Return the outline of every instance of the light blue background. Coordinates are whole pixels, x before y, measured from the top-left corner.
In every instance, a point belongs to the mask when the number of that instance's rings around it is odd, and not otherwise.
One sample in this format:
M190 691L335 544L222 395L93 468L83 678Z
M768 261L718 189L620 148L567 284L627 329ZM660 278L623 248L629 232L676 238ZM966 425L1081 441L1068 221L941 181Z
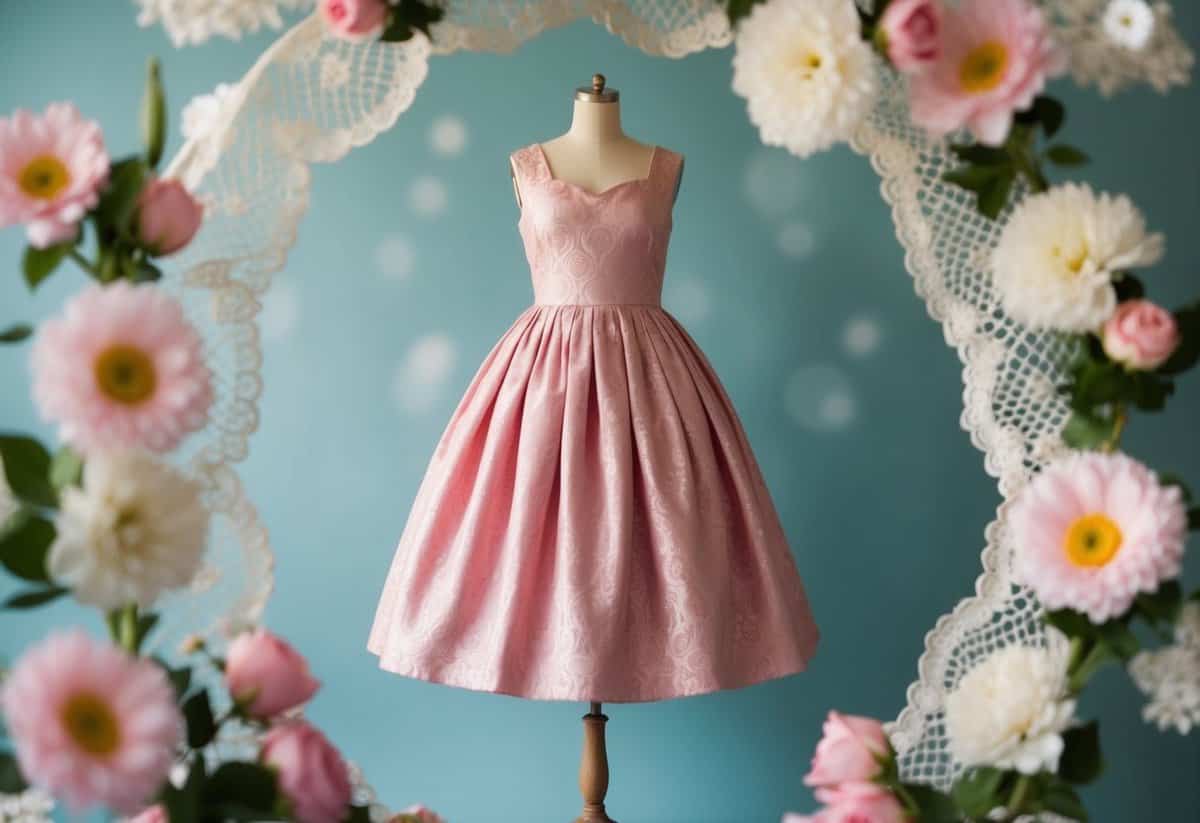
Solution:
M739 409L795 548L825 638L809 674L740 692L653 705L611 707L612 811L622 823L767 823L814 804L800 781L828 708L893 718L901 706L928 628L972 588L997 493L959 424L961 367L914 293L868 162L842 148L805 162L760 147L740 101L729 91L731 51L713 51L679 61L649 59L589 22L546 34L511 57L461 54L436 60L413 108L392 131L333 168L316 169L312 213L267 305L264 423L241 470L278 553L278 589L267 614L271 625L301 646L326 684L310 714L367 773L392 806L425 801L456 822L564 823L576 814L580 705L525 702L402 680L379 671L363 647L378 592L426 462L472 370L531 298L505 161L509 150L566 129L572 87L601 70L623 91L625 123L633 135L685 152L689 162L677 212L666 299L709 354ZM129 3L6 3L0 9L0 113L69 97L102 123L115 151L132 147L143 60L151 52L163 56L175 114L190 96L242 75L271 36L174 52L160 30L138 31ZM1062 83L1072 113L1066 136L1096 156L1089 178L1104 189L1129 192L1170 241L1168 261L1146 277L1155 296L1172 306L1200 292L1200 189L1195 151L1200 92L1128 93L1111 103ZM1200 819L1200 744L1148 728L1138 719L1142 698L1119 671L1102 675L1083 712L1100 716L1111 766L1102 783L1085 795L1095 821ZM1193 438L1200 393L1193 379L1154 425L1138 420L1126 441L1130 451L1200 482L1200 457ZM18 279L19 230L0 232L0 260L10 261L0 285L0 325L47 316L81 281L69 273L31 299ZM25 349L0 350L0 425L41 432L26 394ZM0 656L10 658L53 624L84 619L68 604L32 619L0 614ZM453 363L420 386L402 376L408 347L432 335L454 353ZM445 157L430 149L430 126L446 115L463 121L469 141L461 156ZM445 187L445 212L425 217L413 210L412 186L426 176ZM1200 11L1180 2L1177 16L1189 42L1200 43ZM1194 556L1188 579L1200 581Z

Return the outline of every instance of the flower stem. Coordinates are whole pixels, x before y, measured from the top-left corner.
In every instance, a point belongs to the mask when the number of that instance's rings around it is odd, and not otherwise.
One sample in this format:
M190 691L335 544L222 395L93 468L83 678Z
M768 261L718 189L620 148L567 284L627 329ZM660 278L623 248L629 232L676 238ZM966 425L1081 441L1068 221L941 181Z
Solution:
M1112 433L1108 439L1102 445L1102 450L1107 453L1113 453L1118 449L1120 441L1122 435L1128 419L1124 404L1116 404L1114 407L1114 421Z
M85 257L75 248L71 248L68 252L68 256L78 265L93 277L99 277L98 267Z
M1022 774L1018 779L1011 795L1006 805L1006 809L1011 818L1015 820L1019 817L1023 808L1027 794L1031 786L1031 780L1029 776Z
M139 653L138 644L138 608L136 604L131 604L120 609L116 617L115 625L116 641L118 645L130 654L135 656Z

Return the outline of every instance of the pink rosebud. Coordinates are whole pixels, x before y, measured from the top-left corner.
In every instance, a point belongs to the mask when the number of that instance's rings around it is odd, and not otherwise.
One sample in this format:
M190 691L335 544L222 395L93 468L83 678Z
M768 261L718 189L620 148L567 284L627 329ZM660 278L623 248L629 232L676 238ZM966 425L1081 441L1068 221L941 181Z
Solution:
M389 5L383 0L320 0L319 9L329 29L339 38L357 40L366 39L376 34L384 23L389 12Z
M445 823L444 819L426 806L417 804L402 811L393 821L393 823Z
M881 724L872 718L843 715L831 710L823 727L823 736L817 746L809 773L804 778L805 784L811 787L822 787L835 785L849 781L867 781L878 775L881 770L880 760L890 756L891 749Z
M817 799L827 806L811 819L811 823L907 823L909 819L902 805L892 793L883 787L869 782L849 782L834 788L823 788L816 791Z
M1175 318L1170 312L1147 300L1135 299L1120 303L1114 313L1104 325L1102 333L1103 348L1111 359L1133 369L1152 370L1163 364L1174 352L1181 341Z
M281 638L263 629L257 629L239 635L230 645L226 659L225 680L230 693L237 701L250 701L247 707L248 714L261 719L268 719L308 702L321 685L311 674L307 662L294 648Z
M940 35L943 9L939 0L893 0L888 5L879 23L879 32L889 60L900 72L917 73L936 61L940 52Z
M155 256L166 256L179 251L189 244L203 222L203 207L179 181L155 179L147 184L139 197L138 210L138 235L142 244Z
M126 823L169 823L169 818L164 807L160 804L158 804L147 808L137 815L129 819Z
M276 725L265 735L262 750L262 761L277 772L280 791L289 803L294 817L300 823L336 823L346 816L352 797L352 788L347 766L340 754L320 731L304 721L294 720Z

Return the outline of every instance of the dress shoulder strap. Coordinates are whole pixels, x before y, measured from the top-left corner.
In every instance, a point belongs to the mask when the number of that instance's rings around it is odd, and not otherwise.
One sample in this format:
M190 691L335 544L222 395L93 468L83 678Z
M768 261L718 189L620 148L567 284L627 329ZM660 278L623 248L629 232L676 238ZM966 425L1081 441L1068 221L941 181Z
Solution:
M519 197L533 186L545 182L550 176L543 153L538 144L532 144L512 152L510 156L511 169Z
M677 193L681 180L684 159L683 155L663 147L659 146L655 148L650 175L651 185L673 201Z

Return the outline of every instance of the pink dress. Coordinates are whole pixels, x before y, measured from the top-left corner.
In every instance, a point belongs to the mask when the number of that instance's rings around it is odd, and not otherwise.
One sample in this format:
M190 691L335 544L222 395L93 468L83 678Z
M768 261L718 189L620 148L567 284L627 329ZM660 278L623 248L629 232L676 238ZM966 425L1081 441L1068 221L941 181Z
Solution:
M448 424L422 483L388 575L368 644L385 670L428 681L534 699L615 702L653 701L740 687L802 671L815 649L818 633L779 519L736 413L705 356L660 302L681 155L655 148L648 175L595 194L553 177L544 153L536 143L512 155L523 206L519 227L525 245L536 299L490 352Z

